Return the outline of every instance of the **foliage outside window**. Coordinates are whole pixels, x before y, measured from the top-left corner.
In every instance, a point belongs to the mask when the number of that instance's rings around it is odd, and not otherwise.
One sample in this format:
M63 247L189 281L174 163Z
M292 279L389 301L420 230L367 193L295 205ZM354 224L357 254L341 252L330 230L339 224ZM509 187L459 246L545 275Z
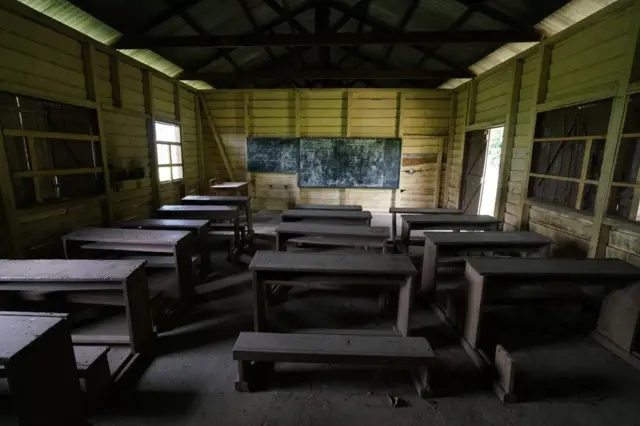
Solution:
M95 111L91 109L9 93L0 93L0 124L13 185L15 204L18 209L101 195L105 193L100 141Z
M182 149L180 133L180 128L176 125L160 122L155 122L155 134L159 182L173 182L183 180L183 172Z
M532 199L592 214L595 207L595 199L604 153L604 148L612 104L610 99L587 104L544 112L537 114L535 135L533 144L527 196Z
M611 216L640 222L640 95L634 95L629 98L623 132L618 149L607 213Z

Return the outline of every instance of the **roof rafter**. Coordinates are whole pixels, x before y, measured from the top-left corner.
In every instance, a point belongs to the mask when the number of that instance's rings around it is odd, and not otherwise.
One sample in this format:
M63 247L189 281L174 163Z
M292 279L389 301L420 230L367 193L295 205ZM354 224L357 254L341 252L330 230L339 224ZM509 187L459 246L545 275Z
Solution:
M183 12L203 1L204 0L185 0L181 2L173 4L163 11L151 18L139 27L127 32L127 34L120 40L125 40L131 34L143 34L163 23L182 12ZM116 43L116 47L118 47L118 43Z
M415 12L420 3L420 0L413 0L405 12L398 26L397 31L403 31L415 14ZM389 60L394 47L395 46L391 45L387 49L384 56L385 60Z

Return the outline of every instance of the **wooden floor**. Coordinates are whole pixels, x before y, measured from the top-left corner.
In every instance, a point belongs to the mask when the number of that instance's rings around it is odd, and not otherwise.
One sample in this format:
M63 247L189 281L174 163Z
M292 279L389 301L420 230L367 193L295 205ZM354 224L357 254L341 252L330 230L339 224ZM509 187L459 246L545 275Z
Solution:
M210 301L201 303L180 320L183 325L160 336L161 355L151 364L136 386L107 405L107 410L89 420L96 426L137 426L142 424L203 426L260 425L339 425L350 424L459 426L470 425L515 425L534 426L571 425L592 426L610 424L618 426L637 425L640 418L640 373L592 340L575 323L576 311L562 307L541 311L536 306L492 309L485 320L500 322L501 336L492 336L509 347L524 378L517 395L526 402L503 407L491 389L491 381L481 377L455 337L434 315L419 306L415 315L418 333L427 336L437 356L442 360L443 370L435 379L434 388L440 393L435 399L423 400L417 396L409 374L404 371L388 371L295 364L279 366L278 381L270 391L248 394L234 391L237 370L231 351L238 333L251 329L251 294L247 285L220 288L208 295ZM295 289L286 304L269 309L274 326L281 331L309 328L361 328L387 331L391 324L379 319L377 297L373 295L359 297ZM243 270L225 263L226 252L222 248L213 255L213 264L226 276ZM0 424L9 424L10 403L0 380ZM102 328L105 333L123 325L115 315L111 320L86 326L93 329ZM152 276L153 286L168 285L174 277L172 271ZM388 395L404 399L409 407L392 408ZM562 328L551 322L560 312L564 320ZM549 318L548 324L541 324L532 319ZM263 222L257 221L256 228L268 226ZM525 344L522 338L525 334L532 343Z

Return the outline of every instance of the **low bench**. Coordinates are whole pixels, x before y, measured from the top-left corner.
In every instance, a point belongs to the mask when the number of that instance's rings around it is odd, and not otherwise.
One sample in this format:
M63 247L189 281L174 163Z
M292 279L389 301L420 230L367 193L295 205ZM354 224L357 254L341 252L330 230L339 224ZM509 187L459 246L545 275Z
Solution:
M337 224L360 224L370 226L372 217L371 213L368 211L350 211L328 210L309 210L299 209L297 210L287 210L282 212L281 215L282 222L297 222L304 221L314 223Z
M422 397L431 396L431 391L428 370L436 358L434 352L426 339L421 337L393 337L361 335L315 334L294 334L241 332L233 348L233 359L238 361L239 377L235 384L236 391L247 392L258 390L267 384L263 381L270 375L276 362L345 364L368 365L411 369L418 394Z
M295 206L295 209L310 210L326 210L347 211L362 211L363 209L361 205L338 205L316 204L301 204Z
M442 208L428 208L406 207L390 207L389 212L391 215L392 224L391 225L391 239L395 249L396 244L397 232L397 214L418 214L425 215L448 214L459 214L463 213L458 209Z
M267 330L266 304L267 290L271 286L298 287L325 289L346 289L356 287L372 287L386 291L399 291L398 311L396 325L398 332L405 337L409 334L414 292L414 280L417 272L409 257L402 255L388 255L368 253L357 253L342 254L266 251L258 251L252 260L249 269L253 274L254 308L254 331L259 332Z
M62 237L66 259L81 257L80 249L101 250L113 252L120 252L129 253L133 252L169 254L177 275L177 293L181 302L186 304L195 294L194 289L193 260L190 253L190 233L186 231L152 230L138 229L99 228L88 228L80 229ZM158 263L154 258L135 255L132 260L145 260Z
M419 215L402 215L402 228L400 240L400 248L404 253L408 253L409 245L415 242L419 245L423 244L421 240L414 240L410 238L411 232L418 230L451 230L455 231L466 230L482 231L493 230L499 230L501 223L499 219L486 215L441 214L423 214Z
M382 249L382 253L386 253L386 242L389 237L389 229L386 227L374 227L318 224L290 222L282 223L276 227L276 244L279 251L286 251L287 242L314 244L337 247L365 247L374 246Z
M209 221L201 219L135 219L121 222L116 225L117 228L132 229L167 230L189 231L194 238L200 257L200 264L201 270L208 272L212 270L209 247L207 240L209 229ZM148 266L152 266L151 261Z

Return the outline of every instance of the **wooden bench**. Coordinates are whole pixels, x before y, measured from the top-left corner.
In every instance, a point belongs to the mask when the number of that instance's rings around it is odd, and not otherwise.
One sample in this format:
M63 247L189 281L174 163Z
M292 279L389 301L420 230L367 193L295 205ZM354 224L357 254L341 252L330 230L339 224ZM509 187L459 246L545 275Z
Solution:
M444 258L458 256L463 256L471 253L475 254L493 252L513 252L533 254L543 257L547 257L550 247L553 243L552 239L533 232L512 232L487 231L483 232L425 232L421 291L431 294L436 292L436 274L439 261Z
M501 221L491 216L485 215L442 214L429 214L425 215L402 215L402 226L400 242L401 249L404 253L408 253L409 245L416 243L422 245L422 240L414 240L410 238L411 232L417 230L451 230L455 231L464 230L474 230L478 231L495 230L499 230Z
M12 405L12 410L17 415L17 424L38 426L53 425L85 426L87 423L82 405L80 384L76 370L69 323L64 314L23 313L17 312L0 312L0 334L2 341L0 345L0 364L3 368L2 375L7 378Z
M224 205L166 205L159 208L157 212L159 216L169 218L194 219L203 219L211 221L210 227L215 230L208 233L216 237L216 221L232 221L233 241L229 249L229 258L236 258L242 251L243 247L241 233L242 233L238 206Z
M317 204L302 204L300 205L296 205L294 209L313 210L326 210L347 211L362 211L363 209L361 205L339 205Z
M191 219L193 220L183 219L135 219L121 222L116 225L117 228L134 229L169 230L190 231L194 238L200 255L201 270L208 272L212 270L210 255L210 251L207 240L209 229L209 221L205 220Z
M458 209L442 208L426 208L404 207L390 207L389 212L391 215L392 222L391 227L391 239L395 249L396 245L397 229L397 214L419 214L423 215L436 214L459 214L463 213Z
M372 287L382 289L399 290L398 314L396 324L399 333L406 337L409 333L414 291L414 278L418 273L408 256L364 253L360 254L340 254L264 251L258 251L253 258L249 267L253 274L254 308L254 331L259 332L268 330L266 314L266 296L268 286L302 287L324 289L330 288L335 289L357 287Z
M276 235L276 244L279 251L286 251L287 242L324 245L338 247L366 247L373 246L381 248L383 253L386 253L386 243L389 236L389 229L386 227L374 227L335 225L289 222L279 224L275 229Z
M236 391L247 392L257 390L266 385L265 380L273 369L276 362L345 364L368 365L411 369L418 394L423 398L431 395L428 368L436 359L434 352L426 339L419 337L392 337L325 334L290 334L241 332L233 348L233 359L238 361L239 377L235 384Z
M314 223L337 224L350 224L355 225L360 224L370 226L372 217L371 213L368 211L349 211L327 210L306 210L301 209L297 210L288 210L281 213L282 222L297 222L304 221Z
M84 228L66 235L62 238L65 252L67 259L83 256L79 249L131 253L135 252L167 254L171 255L172 263L176 269L177 281L177 293L181 303L188 303L195 294L194 290L193 261L190 252L190 233L186 231L106 228ZM136 255L132 256L133 260L151 260L153 265L161 265L161 263L154 263L154 258Z
M481 323L483 309L485 305L496 299L503 301L525 298L547 298L552 300L569 295L567 290L575 290L579 291L581 287L596 286L604 289L605 293L628 286L640 280L640 269L620 259L517 259L495 258L468 258L465 273L468 284L467 305L461 342L463 346L478 367L484 367L491 362L492 356L485 353L481 348ZM496 389L503 399L509 396L506 387L513 388L512 383L501 383L500 389ZM506 373L502 370L502 379Z
M251 241L253 234L251 203L251 197L247 196L223 196L201 195L193 195L182 198L182 203L186 205L201 205L224 206L237 206L244 209L246 220L247 231L249 240Z

